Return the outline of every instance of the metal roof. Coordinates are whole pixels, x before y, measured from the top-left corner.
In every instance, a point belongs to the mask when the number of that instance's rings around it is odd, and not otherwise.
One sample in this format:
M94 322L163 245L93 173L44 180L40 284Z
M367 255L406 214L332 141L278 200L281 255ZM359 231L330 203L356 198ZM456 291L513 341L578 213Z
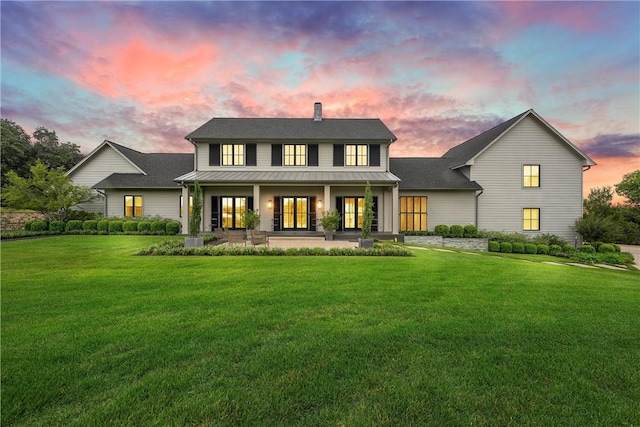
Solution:
M308 183L350 183L359 182L382 183L395 184L401 180L392 173L386 172L352 171L354 172L310 171L192 171L175 179L176 182L193 182L197 180L201 183L215 182L220 183L285 183L290 184L299 182Z

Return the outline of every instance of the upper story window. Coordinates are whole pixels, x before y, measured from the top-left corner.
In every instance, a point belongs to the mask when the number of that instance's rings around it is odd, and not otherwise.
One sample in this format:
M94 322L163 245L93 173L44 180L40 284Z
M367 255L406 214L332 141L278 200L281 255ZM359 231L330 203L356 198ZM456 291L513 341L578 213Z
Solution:
M222 166L240 166L244 165L244 144L222 144Z
M284 166L306 166L307 162L307 153L306 155L307 147L305 144L286 144L283 146L284 156Z
M368 159L368 145L364 144L346 144L345 147L345 166L366 166L369 164Z
M536 187L540 187L540 165L523 165L523 187L527 187L531 188Z
M257 151L256 144L250 143L245 144L209 144L209 166L257 166Z
M369 166L376 167L381 165L381 148L379 144L333 144L333 166Z

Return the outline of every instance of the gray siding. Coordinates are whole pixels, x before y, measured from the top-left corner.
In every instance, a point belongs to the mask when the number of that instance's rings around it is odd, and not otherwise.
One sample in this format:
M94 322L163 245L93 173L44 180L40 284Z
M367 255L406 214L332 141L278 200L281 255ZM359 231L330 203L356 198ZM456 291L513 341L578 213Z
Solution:
M69 176L73 181L75 185L82 185L90 187L114 173L141 173L134 166L112 148L105 144L102 148L93 154L92 157L71 173ZM92 202L80 205L77 208L90 212L106 214L104 197L98 193L94 191L97 199Z
M180 197L181 193L180 189L168 190L130 189L132 190L110 190L107 192L108 200L108 216L121 217L124 215L124 195L141 195L143 198L143 216L158 216L180 221Z
M475 192L471 191L401 191L399 196L427 196L427 229L432 232L436 225L462 225L475 224Z
M527 117L477 158L471 169L471 179L477 181L485 190L479 198L479 229L496 230L511 232L523 232L522 215L522 208L541 208L540 232L526 232L531 234L552 233L573 241L574 232L570 228L582 212L582 160L562 142L550 134L534 119ZM522 167L526 164L540 164L540 188L523 188Z

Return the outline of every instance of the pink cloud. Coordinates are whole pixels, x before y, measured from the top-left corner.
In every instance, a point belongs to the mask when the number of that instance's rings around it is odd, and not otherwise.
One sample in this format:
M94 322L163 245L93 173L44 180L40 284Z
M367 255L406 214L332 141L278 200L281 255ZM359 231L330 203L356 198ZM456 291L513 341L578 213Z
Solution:
M583 32L603 31L607 30L607 23L605 9L600 2L581 2L578 8L575 2L547 2L513 1L500 3L503 10L507 15L504 19L505 22L509 22L512 28L521 28L526 26L550 22L563 27L573 28L575 30Z

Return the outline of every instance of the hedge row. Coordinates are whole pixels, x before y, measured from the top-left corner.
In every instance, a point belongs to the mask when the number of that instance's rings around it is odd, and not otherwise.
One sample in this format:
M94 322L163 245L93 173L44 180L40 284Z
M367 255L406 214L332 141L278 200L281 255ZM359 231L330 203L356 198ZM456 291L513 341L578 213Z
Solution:
M441 225L436 225L433 232L423 231L403 231L402 233L405 235L432 235L453 238L471 238L478 237L478 231L475 225L470 224L465 226L457 225L451 225L451 226L440 224Z
M175 240L167 240L151 246L138 252L138 255L179 255L183 256L187 255L198 256L254 256L384 256L407 257L414 256L411 252L401 247L390 245L383 245L377 246L371 249L351 248L332 248L328 249L322 248L273 248L246 246L247 247L235 246L215 246L185 247L183 241Z
M53 221L35 220L26 222L24 229L28 232L40 232L48 234L59 234L63 233L76 234L142 234L173 235L178 234L180 230L180 223L172 220L132 220L110 219L103 219L99 220L70 220L65 223L61 221Z
M629 265L633 263L633 256L628 253L621 253L621 246L614 244L599 244L597 252L594 246L587 244L582 245L576 250L573 246L568 244L562 245L554 245L501 241L493 240L489 242L489 251L493 252L527 254L539 254L570 258L578 262L590 264L596 263L623 264Z

